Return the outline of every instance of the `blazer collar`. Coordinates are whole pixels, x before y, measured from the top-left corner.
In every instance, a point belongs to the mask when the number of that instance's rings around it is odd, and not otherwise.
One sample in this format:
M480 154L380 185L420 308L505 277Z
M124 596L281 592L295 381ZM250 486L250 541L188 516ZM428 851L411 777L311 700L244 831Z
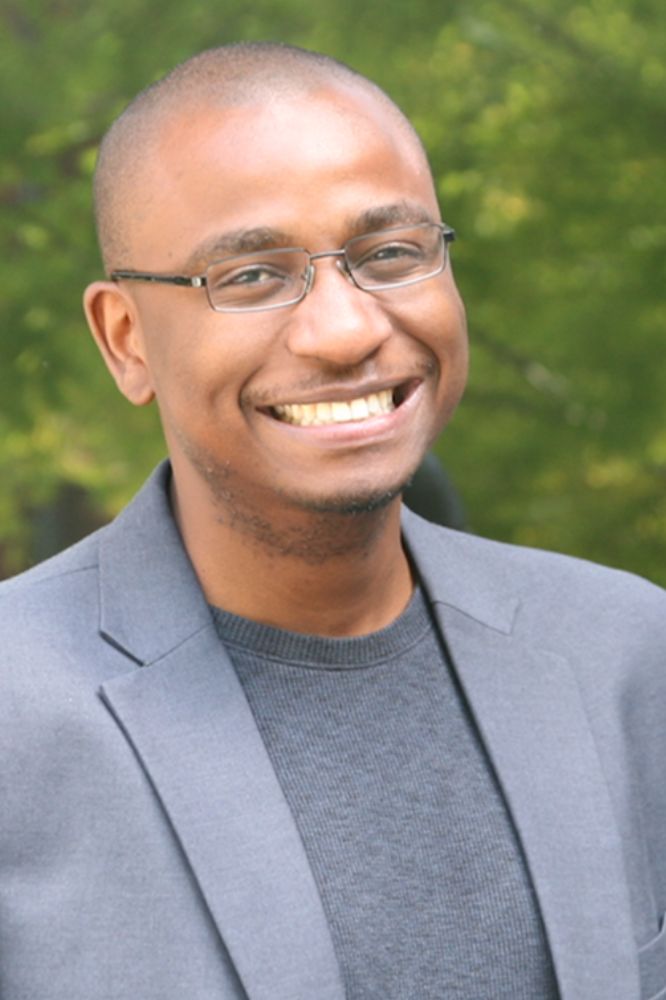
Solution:
M169 469L165 463L156 472L135 500L102 536L100 553L101 631L104 637L141 667L108 679L101 689L101 697L124 734L145 771L181 845L206 904L250 1000L344 1000L344 991L330 933L301 839L234 670L216 634L211 615L172 518L167 497Z
M640 993L638 965L622 846L606 780L575 675L576 666L556 652L557 638L544 632L518 639L517 628L522 602L545 600L533 590L519 600L515 593L518 562L510 547L434 527L406 511L403 526L407 545L431 601L450 658L507 802L535 887L558 980L561 1000L639 999Z
M170 509L168 495L171 472L169 462L162 462L134 499L102 535L100 546L100 631L105 638L139 664L150 663L169 653L197 631L210 625L210 614Z
M104 532L100 544L101 633L110 641L138 663L146 663L159 658L209 622L210 617L193 568L186 553L169 505L168 492L171 473L169 462L162 462L131 503ZM420 575L432 600L456 608L469 617L498 631L510 633L519 603L509 589L498 588L496 580L488 578L483 567L465 551L467 537L457 532L436 528L404 508L403 531Z
M499 579L490 570L485 542L470 545L471 537L458 531L437 527L417 516L407 508L403 506L402 529L406 546L417 568L419 577L432 602L456 609L468 618L501 633L510 634L519 606L519 601L508 579Z
M171 473L169 462L162 462L135 498L102 535L100 543L100 592L101 610L100 629L105 638L141 665L158 659L210 622L210 615L170 509L168 494ZM509 588L497 587L497 580L489 577L481 559L473 558L467 545L468 537L460 533L434 527L405 508L403 514L403 534L431 600L457 609L469 618L500 632L510 634L519 603Z

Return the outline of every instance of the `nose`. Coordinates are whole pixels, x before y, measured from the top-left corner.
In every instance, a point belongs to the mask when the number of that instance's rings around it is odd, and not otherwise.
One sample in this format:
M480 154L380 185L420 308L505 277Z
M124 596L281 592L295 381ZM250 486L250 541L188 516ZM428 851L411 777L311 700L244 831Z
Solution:
M324 261L319 258L309 274L309 290L302 301L294 308L286 322L288 348L295 355L314 358L332 365L343 367L356 365L372 356L392 333L393 328L391 319L379 296L361 290L355 286L338 259Z

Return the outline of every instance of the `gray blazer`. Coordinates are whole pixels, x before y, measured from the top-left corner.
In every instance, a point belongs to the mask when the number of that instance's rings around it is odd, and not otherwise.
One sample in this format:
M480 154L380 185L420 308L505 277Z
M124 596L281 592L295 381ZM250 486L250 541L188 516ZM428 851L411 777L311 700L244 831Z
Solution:
M252 717L168 510L165 465L115 522L63 554L0 587L0 998L7 1000L344 1000L343 986L322 907L301 842ZM405 539L437 614L442 633L506 797L536 890L563 1000L635 1000L666 996L666 796L666 594L638 578L564 557L502 545L435 527L405 512Z

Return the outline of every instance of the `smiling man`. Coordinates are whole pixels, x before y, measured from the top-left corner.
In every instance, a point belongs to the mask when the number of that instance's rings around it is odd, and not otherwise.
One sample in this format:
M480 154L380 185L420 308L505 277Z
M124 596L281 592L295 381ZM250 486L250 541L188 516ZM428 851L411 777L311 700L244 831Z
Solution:
M133 405L157 404L170 457L114 524L0 589L3 778L0 829L0 994L4 1000L241 1000L640 1000L666 991L666 788L660 770L666 751L666 601L661 590L633 577L559 556L514 548L439 529L401 510L401 493L460 400L468 368L465 316L448 257L453 231L442 221L424 149L408 120L377 86L328 57L281 45L251 43L208 51L184 63L133 101L102 141L95 184L98 230L107 277L85 290L85 309L93 335L120 390Z
M464 312L446 259L450 230L442 225L428 165L420 143L397 109L374 86L331 62L291 51L242 49L198 59L146 94L112 129L102 149L97 179L99 230L107 269L116 284L98 283L86 291L86 307L92 329L121 390L136 404L157 398L173 470L172 499L179 528L209 600L228 610L300 632L358 635L386 625L407 605L413 582L400 539L398 495L459 400L467 371ZM237 567L231 575L220 573L220 559ZM280 558L280 587L271 571ZM217 71L215 90L207 74Z

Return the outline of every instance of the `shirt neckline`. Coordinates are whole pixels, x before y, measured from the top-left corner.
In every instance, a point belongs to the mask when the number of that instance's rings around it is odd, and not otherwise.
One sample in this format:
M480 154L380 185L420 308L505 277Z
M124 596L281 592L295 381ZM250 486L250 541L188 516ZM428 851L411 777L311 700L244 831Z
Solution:
M328 637L295 632L260 623L213 606L211 610L218 635L227 647L264 659L323 669L349 669L365 667L402 654L418 642L432 626L427 603L421 587L417 586L405 610L392 622L382 629L362 636L344 637Z

